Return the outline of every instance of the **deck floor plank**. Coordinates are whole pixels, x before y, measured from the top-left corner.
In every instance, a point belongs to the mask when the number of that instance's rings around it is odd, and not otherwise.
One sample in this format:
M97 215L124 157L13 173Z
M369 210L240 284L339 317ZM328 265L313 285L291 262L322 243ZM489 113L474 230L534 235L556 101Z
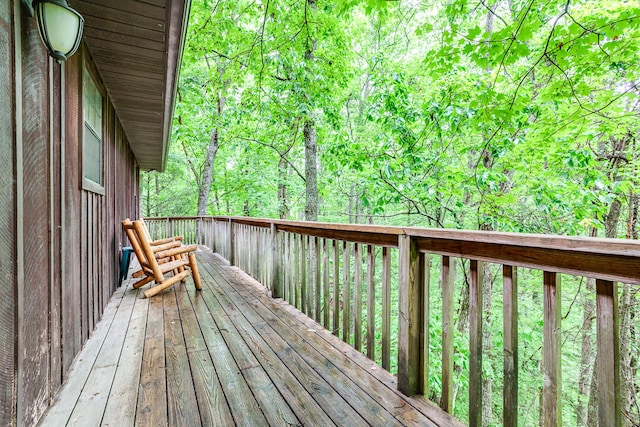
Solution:
M352 416L353 425L360 425L364 422L374 425L401 425L396 419L352 381L329 360L317 351L313 351L306 343L309 336L314 334L314 329L306 329L303 337L292 332L288 325L282 322L250 292L241 296L238 286L234 286L221 279L217 282L231 300L252 322L265 339L269 341L272 346L277 345L283 349L285 355L281 360L294 372L307 373L308 377L304 382L312 388L311 392L315 393L320 388L320 394L317 398L319 403L324 402L328 413L339 419L347 420ZM350 411L337 414L335 408L351 407L358 415L353 415ZM336 402L335 395L344 397L344 402ZM335 393L328 393L324 386L334 389ZM323 396L332 396L324 401ZM308 374L313 371L317 376Z
M204 302L192 289L184 292L176 292L183 325L188 358L191 369L194 387L202 424L206 426L224 426L233 424L233 418L209 353L201 329L210 327L206 317L210 315ZM204 317L202 325L199 324L196 312L200 312Z
M201 424L200 414L198 408L193 381L188 359L181 317L178 307L175 289L171 289L164 293L164 319L167 387L168 417L169 425L182 426L191 426L195 427ZM193 331L184 331L193 333ZM200 333L199 329L196 333Z
M268 374L283 397L302 425L323 426L335 425L332 421L293 374L282 362L270 346L258 333L255 327L237 310L233 310L232 318L223 315L217 317L227 317L234 327L243 338L253 353L258 355L262 366ZM222 312L226 309L226 305L223 307L212 294L208 302L215 312Z
M100 426L114 379L133 310L135 299L123 297L116 314L89 376L70 418L68 424L73 425Z
M57 426L66 425L76 405L89 376L90 376L97 357L108 334L123 297L124 291L125 290L121 289L115 292L110 303L106 308L101 321L97 326L90 339L86 344L84 349L76 358L73 363L66 381L54 399L53 404L41 420L41 425L50 426Z
M93 335L75 362L68 379L41 423L41 426L84 425L123 426L142 425L267 426L454 425L462 425L425 399L406 397L397 390L395 377L333 335L313 320L282 300L273 300L264 287L204 247L197 255L204 289L196 292L191 278L150 299L143 299L141 293L125 286L116 291Z
M166 368L165 359L163 295L150 299L147 321L147 327L141 364L141 371L138 392L135 425L146 426L158 426L167 425L168 421L166 392L167 388L165 372Z
M102 427L122 427L133 426L135 416L143 350L149 304L149 299L136 298L120 359L102 421ZM138 290L129 288L126 292L138 295Z

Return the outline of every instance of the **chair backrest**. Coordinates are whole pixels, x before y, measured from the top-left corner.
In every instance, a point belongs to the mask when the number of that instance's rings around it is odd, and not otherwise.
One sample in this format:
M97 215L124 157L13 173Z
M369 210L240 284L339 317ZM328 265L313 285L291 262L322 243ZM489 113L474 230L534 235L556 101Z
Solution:
M164 278L152 249L143 223L139 221L132 221L127 218L121 223L124 229L143 270L147 276L153 275L155 280L161 282Z

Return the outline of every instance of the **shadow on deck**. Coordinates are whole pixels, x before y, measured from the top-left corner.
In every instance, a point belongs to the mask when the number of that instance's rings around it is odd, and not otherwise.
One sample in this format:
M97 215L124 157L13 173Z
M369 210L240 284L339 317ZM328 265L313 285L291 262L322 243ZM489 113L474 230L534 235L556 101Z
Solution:
M80 425L84 426L165 425L189 426L204 425L290 426L431 425L461 425L425 399L407 397L398 392L395 377L339 339L315 322L284 301L271 299L263 286L204 247L197 253L204 289L196 293L191 279L150 299L143 299L142 292L123 285L114 295L93 335L76 360L67 381L43 420L42 426Z

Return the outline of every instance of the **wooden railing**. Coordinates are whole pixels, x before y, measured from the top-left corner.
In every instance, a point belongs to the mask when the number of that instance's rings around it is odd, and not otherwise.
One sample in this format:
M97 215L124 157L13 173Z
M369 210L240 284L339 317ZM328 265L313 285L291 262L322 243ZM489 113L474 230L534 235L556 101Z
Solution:
M541 422L546 426L560 425L562 416L560 274L595 279L598 406L599 425L620 425L620 362L618 337L617 282L640 285L640 242L635 241L451 230L315 223L234 217L146 218L154 239L182 233L187 243L205 244L269 288L273 297L285 299L386 369L397 373L399 390L408 395L429 394L429 377L440 374L441 390L438 403L446 411L451 412L454 398L454 290L457 266L463 265L469 286L468 327L469 332L468 419L470 426L482 425L483 294L482 263L501 264L503 327L503 425L516 425L518 417L518 268L540 270L543 299L542 381ZM430 276L433 270L439 273L441 308L441 372L429 372Z

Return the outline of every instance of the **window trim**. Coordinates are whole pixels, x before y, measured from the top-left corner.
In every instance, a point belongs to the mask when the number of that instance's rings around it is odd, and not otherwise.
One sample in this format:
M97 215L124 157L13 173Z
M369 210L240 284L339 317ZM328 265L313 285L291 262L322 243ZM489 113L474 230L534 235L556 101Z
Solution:
M82 184L82 189L94 193L104 196L106 194L104 184L105 175L104 170L105 147L106 113L105 115L106 99L105 92L102 86L95 70L87 58L86 51L85 54L85 61L83 61L82 72L81 76L82 81L80 85L82 89L82 119L80 124L82 139L82 164L81 168ZM102 183L99 183L87 178L85 171L85 139L86 128L84 97L84 82L85 74L87 74L100 95L102 99L101 131L100 146L101 151L100 156L100 172Z

